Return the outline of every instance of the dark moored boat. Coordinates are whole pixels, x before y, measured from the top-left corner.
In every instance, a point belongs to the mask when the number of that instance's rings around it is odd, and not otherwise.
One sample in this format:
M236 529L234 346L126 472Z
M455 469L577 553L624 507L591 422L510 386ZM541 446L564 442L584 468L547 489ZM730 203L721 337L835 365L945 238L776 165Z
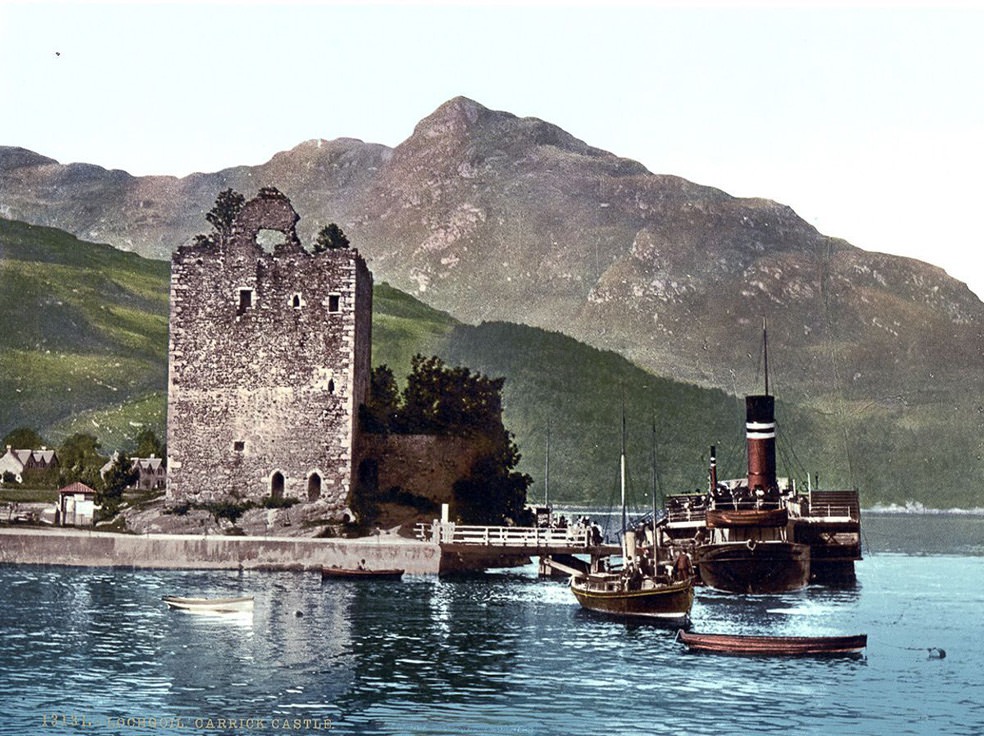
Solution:
M756 542L753 538L743 542L724 542L706 545L698 549L697 557L702 581L711 588L736 593L763 594L777 593L800 589L806 585L810 576L810 548L806 545L777 540Z
M687 632L681 629L676 638L692 651L709 652L727 654L785 656L848 655L860 654L868 644L866 634L843 636L811 637L779 636L760 636L717 634L704 634L693 632Z
M805 587L810 579L810 546L789 540L789 512L787 506L793 494L780 488L776 474L774 400L770 394L746 396L746 438L748 457L748 477L739 481L718 483L712 449L710 506L706 513L706 529L710 537L696 549L696 560L701 580L710 587L730 592L760 594L790 591Z
M618 573L590 573L572 577L570 585L572 592L583 608L615 617L629 619L645 619L668 622L683 622L688 619L694 597L692 577L681 581L663 581L653 576L645 576L633 582L631 576Z
M322 580L329 579L336 579L359 580L365 579L380 580L398 580L404 575L404 569L380 569L352 568L344 568L329 566L324 566L322 569Z
M710 488L707 493L680 494L667 499L666 515L657 528L661 545L672 551L692 552L699 582L716 589L736 593L764 594L779 593L803 588L812 580L820 583L851 584L854 580L854 562L861 559L860 505L857 491L819 490L800 494L789 480L776 477L776 427L773 398L769 393L766 333L763 327L765 394L746 396L747 477L741 479L718 481L714 446L711 450Z

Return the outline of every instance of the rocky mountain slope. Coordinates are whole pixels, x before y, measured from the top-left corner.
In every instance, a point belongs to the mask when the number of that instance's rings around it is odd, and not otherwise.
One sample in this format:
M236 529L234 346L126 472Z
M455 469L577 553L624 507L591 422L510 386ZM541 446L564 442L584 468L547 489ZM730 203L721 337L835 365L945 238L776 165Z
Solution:
M298 230L305 241L327 221L338 222L366 256L375 275L466 322L504 320L561 332L593 346L613 350L655 373L738 394L761 389L760 334L762 318L769 324L772 389L778 394L835 420L842 433L886 454L882 460L920 467L919 482L931 482L933 465L959 455L969 483L984 481L984 405L981 398L984 357L984 305L965 285L926 263L866 251L820 233L785 206L768 200L734 198L719 190L647 171L642 165L591 147L548 122L490 110L471 100L457 97L441 106L394 149L350 139L306 142L262 165L184 177L135 177L85 164L62 165L23 149L0 148L0 215L61 228L80 236L159 258L206 227L204 214L227 186L250 195L266 184L282 189L303 217ZM878 474L868 456L857 463L872 470L854 473L862 479Z

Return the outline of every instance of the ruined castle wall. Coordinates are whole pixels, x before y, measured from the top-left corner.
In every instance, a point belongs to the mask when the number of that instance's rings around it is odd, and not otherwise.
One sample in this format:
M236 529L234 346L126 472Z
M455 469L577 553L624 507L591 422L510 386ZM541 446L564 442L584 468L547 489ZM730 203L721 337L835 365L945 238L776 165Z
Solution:
M366 402L370 394L372 323L372 277L363 260L360 257L354 265L353 281L355 285L353 297L354 301L354 330L352 334L352 393L355 398L352 417L353 425L353 433L355 445L351 454L352 466L352 478L356 477L358 461L362 454L358 414L359 405Z
M258 500L270 495L296 498L313 504L317 515L333 517L346 507L354 473L354 451L358 441L358 406L365 400L369 373L372 278L361 256L350 248L311 254L301 247L292 228L297 218L283 197L250 201L237 220L231 236L216 243L182 246L172 258L168 422L168 503ZM281 234L284 240L268 252L257 243L257 232L268 228Z
M376 489L382 493L395 488L430 500L436 503L451 503L453 499L453 484L469 474L474 463L487 448L481 441L464 437L433 435L366 434L363 439L365 456L368 460L375 463Z

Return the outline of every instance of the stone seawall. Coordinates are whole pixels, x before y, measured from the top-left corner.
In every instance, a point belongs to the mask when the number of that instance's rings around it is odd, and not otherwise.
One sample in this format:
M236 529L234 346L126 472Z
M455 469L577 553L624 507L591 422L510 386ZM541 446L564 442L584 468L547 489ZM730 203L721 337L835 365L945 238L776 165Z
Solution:
M359 539L331 539L150 534L134 535L64 529L32 529L0 528L0 563L172 569L219 569L320 570L322 566L354 567L364 559L368 568L403 568L407 574L440 574L442 552L438 545L389 535Z

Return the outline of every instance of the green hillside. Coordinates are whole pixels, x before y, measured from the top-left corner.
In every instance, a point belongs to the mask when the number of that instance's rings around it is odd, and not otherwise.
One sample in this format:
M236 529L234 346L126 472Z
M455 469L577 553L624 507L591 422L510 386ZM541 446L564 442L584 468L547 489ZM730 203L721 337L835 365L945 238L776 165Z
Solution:
M83 242L64 232L0 218L0 432L24 425L41 430L54 443L62 438L70 425L77 426L80 416L87 431L98 434L110 448L115 438L93 422L94 415L111 410L125 428L151 419L140 406L155 403L155 431L163 430L162 395L166 380L167 312L169 263L149 260L102 245Z
M372 345L373 365L388 365L399 380L410 372L410 358L417 353L428 355L440 353L444 348L448 335L459 323L446 313L436 310L384 282L374 284L373 295Z
M706 390L649 374L615 353L596 350L557 333L504 322L464 325L383 282L374 287L373 363L390 365L399 380L407 374L412 354L438 355L450 365L463 365L492 377L505 376L504 405L506 426L513 432L523 457L520 469L534 477L530 500L543 500L548 457L550 500L607 504L616 499L622 410L625 406L629 487L634 503L645 507L652 482L654 446L660 492L671 493L705 487L709 446L716 444L721 477L737 477L745 473L742 400L716 390ZM168 264L78 240L62 231L0 220L0 434L22 425L36 429L53 445L76 431L97 435L105 450L128 449L139 430L148 428L165 437ZM843 406L804 407L778 403L780 473L804 483L808 474L820 474L823 487L860 487L863 503L918 500L932 507L973 506L973 492L956 483L936 485L958 489L944 496L922 498L896 480L926 474L928 454L944 452L921 439L939 423L954 420L964 406L929 415L909 429L916 451L900 452L889 444L884 427L900 425L896 409L866 401L862 407L845 401ZM948 467L933 464L931 471L944 478ZM949 448L955 468L962 447Z

